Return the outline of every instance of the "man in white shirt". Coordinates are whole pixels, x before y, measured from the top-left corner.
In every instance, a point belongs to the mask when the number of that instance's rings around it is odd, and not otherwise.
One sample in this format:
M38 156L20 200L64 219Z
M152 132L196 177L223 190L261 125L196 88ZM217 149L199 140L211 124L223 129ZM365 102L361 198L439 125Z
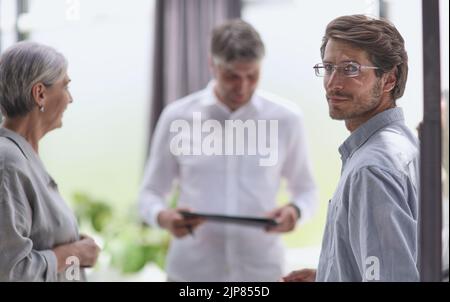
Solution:
M276 281L284 274L284 250L279 233L293 231L298 221L305 222L315 211L317 194L308 156L302 115L296 107L289 103L256 91L260 73L260 64L265 52L264 45L259 35L251 25L240 20L232 20L214 29L211 44L210 66L215 79L203 90L188 96L166 107L157 124L139 198L140 213L145 222L152 226L165 228L175 236L169 250L166 269L169 281ZM181 209L211 214L268 217L275 219L279 224L274 227L258 227L185 218L179 213ZM276 198L282 177L286 179L291 196L291 203L278 208ZM177 209L169 209L166 200L176 179L178 183L179 195Z

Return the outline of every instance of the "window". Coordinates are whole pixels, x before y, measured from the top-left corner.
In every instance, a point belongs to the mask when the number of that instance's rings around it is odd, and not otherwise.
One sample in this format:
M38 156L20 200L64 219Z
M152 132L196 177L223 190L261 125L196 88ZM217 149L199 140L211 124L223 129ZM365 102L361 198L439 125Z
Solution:
M18 23L21 30L28 33L28 39L54 47L65 55L69 62L69 75L72 80L70 88L74 101L68 108L63 119L63 129L52 132L42 141L40 153L48 170L57 181L62 194L69 202L73 194L80 191L112 203L128 211L134 205L146 156L145 152L147 141L146 134L151 83L153 9L154 1L138 0L129 2L117 0L98 0L94 1L82 0L63 1L57 0L28 0L28 13L19 16ZM3 24L15 24L14 1L3 0L3 13L8 13L9 18L2 18ZM14 26L3 32L3 49L15 42Z
M341 160L337 149L349 134L342 122L330 120L321 79L315 77L312 66L321 61L319 48L327 24L338 16L358 13L378 16L380 10L379 1L371 0L366 1L354 0L339 1L323 0L308 2L297 0L275 0L255 1L245 0L242 17L256 27L266 44L267 52L263 65L260 88L272 92L297 103L304 113L310 153L312 158L315 175L320 191L320 209L313 221L301 227L295 232L284 237L290 248L320 246L326 215L327 200L332 196L340 175ZM422 118L423 93L422 48L421 1L417 0L411 1L383 1L386 14L404 36L409 57L409 76L405 94L397 103L405 110L407 125L414 130ZM443 90L448 89L448 1L441 1L442 60ZM408 7L408 14L404 14L405 5ZM317 257L318 248L313 256ZM311 262L304 265L314 264Z

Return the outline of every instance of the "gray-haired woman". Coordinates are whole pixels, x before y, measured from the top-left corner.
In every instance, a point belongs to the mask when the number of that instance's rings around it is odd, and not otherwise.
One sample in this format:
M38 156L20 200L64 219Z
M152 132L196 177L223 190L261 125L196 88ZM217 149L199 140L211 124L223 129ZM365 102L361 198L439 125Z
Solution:
M79 235L77 223L72 212L60 196L56 183L47 172L39 156L39 141L45 134L61 126L63 113L72 100L68 87L70 80L67 74L67 62L63 55L49 47L31 42L20 42L5 51L0 57L0 106L4 119L0 127L0 281L50 281L85 280L82 267L94 266L100 249L91 237Z

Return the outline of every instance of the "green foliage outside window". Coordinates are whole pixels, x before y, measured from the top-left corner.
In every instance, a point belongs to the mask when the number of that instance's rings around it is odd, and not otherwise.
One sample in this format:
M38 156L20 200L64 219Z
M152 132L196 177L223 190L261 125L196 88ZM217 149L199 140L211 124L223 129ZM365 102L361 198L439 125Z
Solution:
M147 263L153 262L163 270L170 238L167 232L151 229L140 222L137 214L123 213L111 207L107 201L95 199L83 193L76 193L73 197L73 206L81 229L90 235L93 234L103 239L103 247L102 254L107 253L110 263L108 264L125 274L138 272L144 268Z

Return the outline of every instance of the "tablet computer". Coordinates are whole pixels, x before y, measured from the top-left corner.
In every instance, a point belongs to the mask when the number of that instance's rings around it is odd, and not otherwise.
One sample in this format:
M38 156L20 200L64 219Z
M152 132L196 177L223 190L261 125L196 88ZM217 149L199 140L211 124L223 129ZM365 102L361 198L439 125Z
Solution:
M226 215L211 214L195 212L180 211L180 215L181 214L186 218L203 218L207 220L212 221L228 223L232 223L248 225L265 227L270 226L277 226L278 224L274 219L263 217L238 216Z

